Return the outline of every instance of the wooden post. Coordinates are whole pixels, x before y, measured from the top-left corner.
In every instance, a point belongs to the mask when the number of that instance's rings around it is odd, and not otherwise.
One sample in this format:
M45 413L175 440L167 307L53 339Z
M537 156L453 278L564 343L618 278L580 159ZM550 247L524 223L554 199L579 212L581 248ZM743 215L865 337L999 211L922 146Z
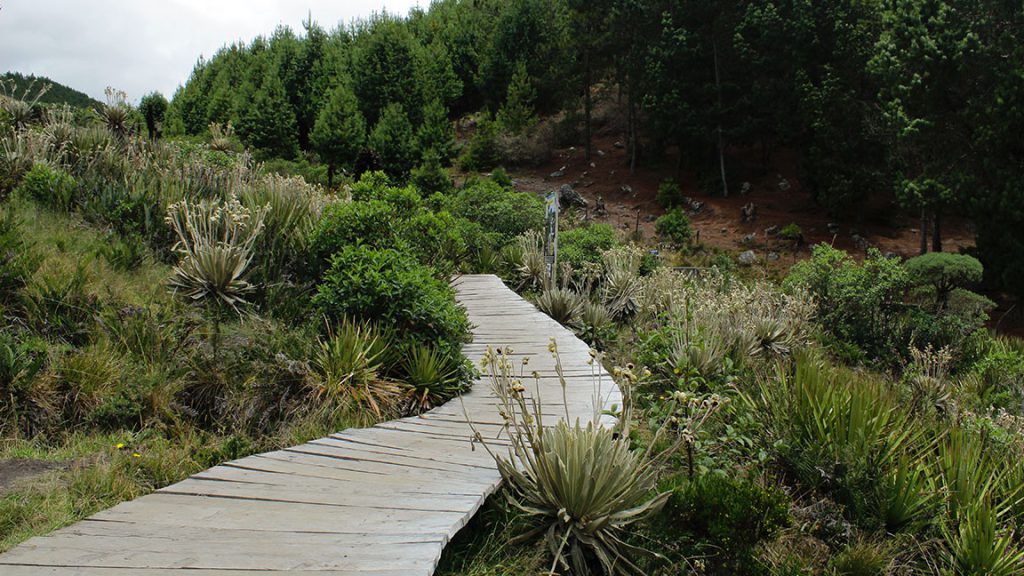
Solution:
M545 234L544 255L549 285L553 288L556 284L557 262L557 248L559 205L558 191L553 190L548 192L545 198Z

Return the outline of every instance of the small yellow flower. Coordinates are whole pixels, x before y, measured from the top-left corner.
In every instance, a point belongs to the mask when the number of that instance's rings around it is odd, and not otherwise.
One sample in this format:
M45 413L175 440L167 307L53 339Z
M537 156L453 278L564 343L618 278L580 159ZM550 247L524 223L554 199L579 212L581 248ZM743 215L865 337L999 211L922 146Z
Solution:
M124 448L124 443L119 443L117 444L116 445L116 449L118 449L119 450Z
M141 455L138 453L133 453L132 456L134 458L141 458Z

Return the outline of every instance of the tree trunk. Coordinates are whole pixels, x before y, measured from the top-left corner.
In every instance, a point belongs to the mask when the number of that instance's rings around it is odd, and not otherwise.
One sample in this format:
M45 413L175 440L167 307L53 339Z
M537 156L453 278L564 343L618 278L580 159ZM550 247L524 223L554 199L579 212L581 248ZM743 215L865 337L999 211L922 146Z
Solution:
M591 120L592 112L591 87L591 72L590 51L588 48L584 54L584 111L585 117L584 121L585 139L585 160L588 164L591 160L592 144Z
M628 116L627 141L629 156L629 168L631 176L635 174L637 155L636 122L636 111L634 103L634 89L631 87L628 94Z
M933 213L932 242L932 252L943 252L941 234L941 212L937 210Z
M327 178L328 176L328 189L333 188L333 180L335 171L335 167L332 163L328 163Z
M723 197L727 198L729 194L725 168L723 136L721 121L722 104L720 76L718 59L717 40L713 37L713 44L714 66L716 89L718 102L717 121L718 150L723 193Z
M926 209L922 207L920 221L920 254L922 255L928 253L928 221Z

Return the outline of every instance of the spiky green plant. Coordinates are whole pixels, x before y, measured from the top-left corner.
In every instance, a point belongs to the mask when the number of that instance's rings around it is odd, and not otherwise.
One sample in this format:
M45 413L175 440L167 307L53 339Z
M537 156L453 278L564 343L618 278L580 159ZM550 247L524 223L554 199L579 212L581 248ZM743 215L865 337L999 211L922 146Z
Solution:
M174 291L182 293L189 301L227 307L239 313L248 295L256 288L244 278L254 255L253 247L264 226L267 206L251 212L232 197L225 203L206 201L192 203L184 200L168 207L167 222L179 237L175 249L180 255L179 263L174 267L170 283Z
M550 572L553 576L559 568L578 574L590 574L595 563L608 575L645 573L635 562L635 556L646 552L626 542L625 537L633 525L654 513L666 502L667 493L652 496L656 483L655 467L648 454L631 451L627 435L594 424L595 419L585 426L562 419L552 427L545 427L539 392L528 400L520 379L515 376L508 355L488 350L482 362L498 397L511 445L506 454L497 454L484 444L494 457L508 489L509 498L513 505L536 522L536 527L519 538L526 539L542 534L554 559ZM556 374L562 375L556 347L552 341L551 348L556 360Z
M505 249L504 254L506 261L518 277L520 281L517 289L530 288L538 288L546 285L548 273L543 251L543 235L536 231L530 231L514 239L513 243Z
M100 120L114 137L121 141L125 141L132 131L131 123L132 109L127 102L127 94L108 86L105 90L106 102L97 113Z
M623 320L636 314L639 309L639 301L643 287L640 276L640 267L643 253L636 247L623 247L607 251L603 255L604 274L601 285L601 299L616 320Z
M573 321L581 310L585 301L583 296L567 288L551 287L546 289L537 296L535 304L539 310L565 326Z
M393 414L404 391L400 384L383 377L384 359L391 342L370 324L357 322L346 318L329 328L327 339L321 339L312 363L314 369L308 385L317 410L328 413L343 407L355 407L358 411L371 413L378 418Z
M961 508L954 525L943 527L946 557L952 572L958 576L1004 576L1024 574L1024 552L1015 541L1012 531L1000 528L997 512L990 503L983 499L971 502L967 507Z
M577 334L582 339L593 346L603 346L609 340L614 337L615 324L610 312L602 303L585 300L582 305L573 322Z
M438 348L420 344L413 344L405 353L405 358L401 365L405 383L409 386L407 407L412 411L425 411L454 397L463 391L464 387L459 376L459 367L455 359Z

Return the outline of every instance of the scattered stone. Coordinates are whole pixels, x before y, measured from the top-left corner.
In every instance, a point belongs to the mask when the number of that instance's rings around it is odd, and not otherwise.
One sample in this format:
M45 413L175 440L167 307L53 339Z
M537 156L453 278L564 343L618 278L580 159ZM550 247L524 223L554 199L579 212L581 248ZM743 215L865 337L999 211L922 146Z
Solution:
M627 194L632 195L634 191L633 190L631 186L627 185L622 185L620 189L620 190L623 194Z
M744 236L741 242L746 246L751 246L755 244L756 240L756 233L752 233Z
M827 226L829 233L834 235L839 233L839 231L840 227L838 223L831 222L827 224Z
M854 246L861 250L866 250L870 247L870 243L863 237L858 234L853 234L851 238L854 244Z
M563 169L561 169L554 172L552 172L549 176L549 178L555 179L564 177L565 173Z
M756 253L752 250L748 250L738 255L738 262L742 265L746 266L750 266L757 263L758 259Z
M595 212L596 216L601 217L606 216L607 212L604 200L602 196L598 195L595 201Z
M750 194L752 190L752 184L748 181L746 181L741 184L740 195L746 196Z
M769 261L774 261L772 262L779 260L780 257L778 253L774 252L769 252L765 258Z
M596 164L594 162L590 162L589 165L592 168L596 168Z
M657 217L653 214L649 214L644 217L644 221L650 223L648 222L653 222L655 221Z
M725 234L729 233L728 232L728 229L723 227L722 229L721 227L720 233Z
M579 208L584 209L588 208L588 203L586 199L569 184L563 184L559 190L559 202L562 206Z
M778 189L785 192L791 189L791 185L787 179L781 178L778 183Z
M778 234L779 228L777 225L774 225L769 227L764 230L764 234L767 236L773 236Z
M705 207L705 203L694 199L689 197L683 197L683 203L686 208L690 211L694 213L698 213Z
M607 154L602 150L598 149L596 152L599 157L603 157Z
M741 209L741 222L746 223L753 222L757 216L757 212L756 205L752 202L745 204Z
M900 257L897 253L889 251L884 254L885 259L900 259Z
M616 141L615 143L614 141L613 147L617 149L624 149L625 145L620 141Z

